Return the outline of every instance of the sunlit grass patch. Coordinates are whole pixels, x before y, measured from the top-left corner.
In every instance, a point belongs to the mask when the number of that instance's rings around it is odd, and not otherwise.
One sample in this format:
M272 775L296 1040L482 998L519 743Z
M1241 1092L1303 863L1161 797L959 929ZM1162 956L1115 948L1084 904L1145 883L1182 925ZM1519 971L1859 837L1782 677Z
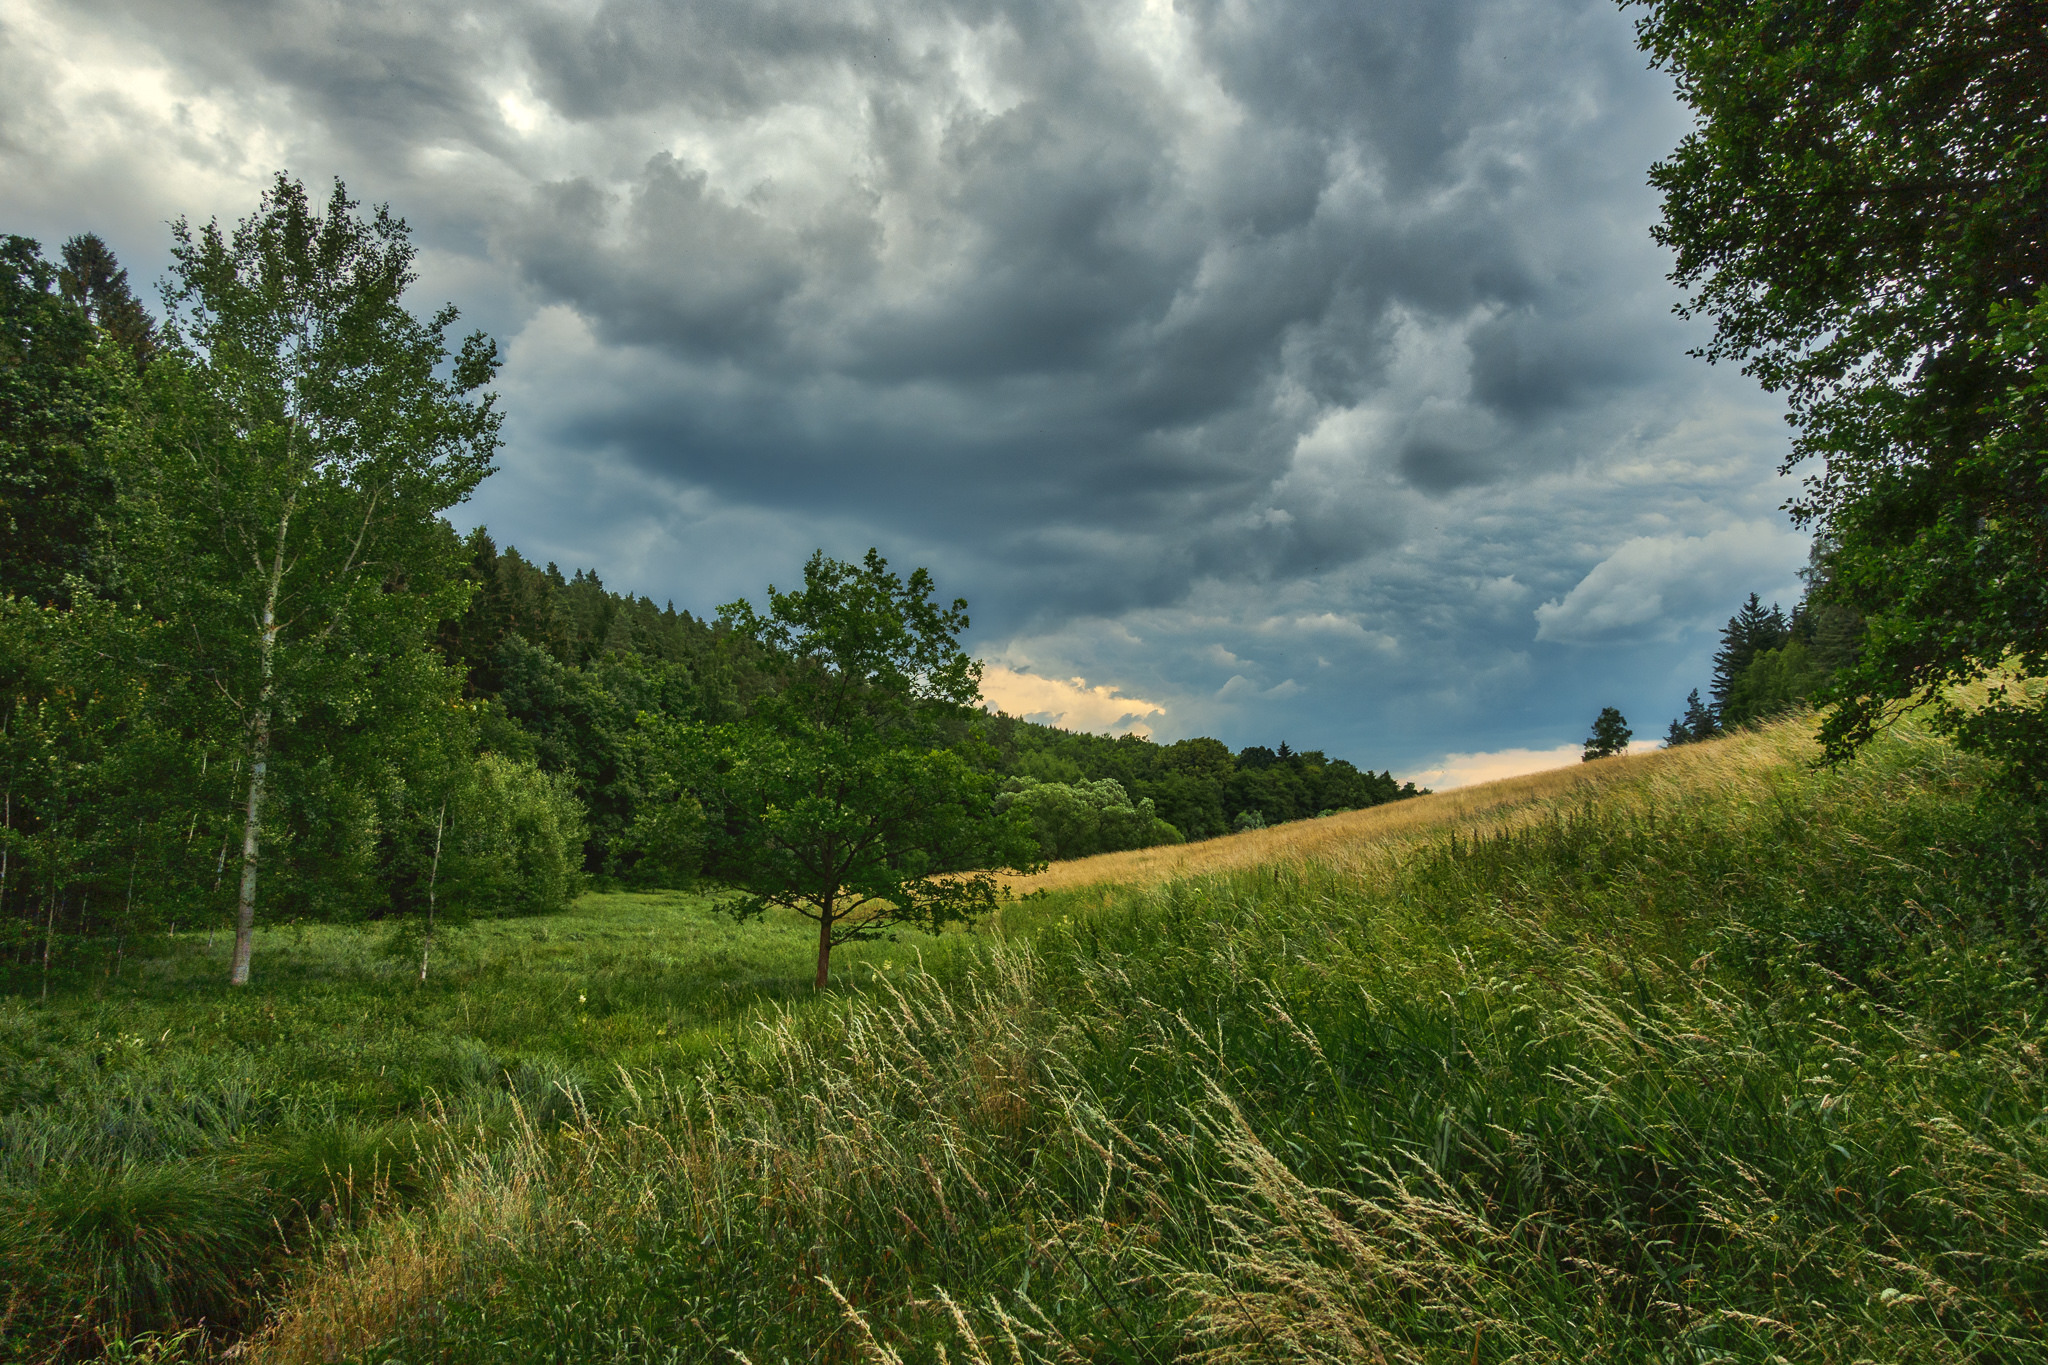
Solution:
M1252 867L1336 860L1368 864L1417 841L1441 837L1451 830L1491 832L1593 800L1663 800L1673 804L1722 791L1753 791L1774 770L1818 755L1809 724L1803 717L1701 744L1582 764L1478 784L1441 793L1185 844L1126 851L1053 864L1039 874L1008 877L1007 884L1019 895L1109 883L1138 885Z

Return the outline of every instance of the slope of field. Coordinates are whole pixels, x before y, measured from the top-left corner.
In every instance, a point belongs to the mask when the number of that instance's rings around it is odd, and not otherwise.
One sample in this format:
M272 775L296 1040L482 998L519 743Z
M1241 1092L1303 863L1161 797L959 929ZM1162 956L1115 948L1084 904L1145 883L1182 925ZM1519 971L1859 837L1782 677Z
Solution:
M1753 730L1708 743L1602 760L1469 786L1418 798L1181 845L1153 847L1055 863L1039 874L1004 879L1018 895L1109 883L1139 885L1260 866L1339 862L1361 869L1406 847L1457 831L1492 834L1588 801L1684 802L1715 791L1728 796L1741 786L1754 795L1776 767L1816 757L1810 722L1796 721Z
M2048 1350L2048 1152L2042 877L2037 821L1985 793L1978 769L1924 735L1894 735L1846 770L1818 771L1798 723L1692 750L1537 777L1180 853L1184 875L1138 860L1054 869L1045 892L1006 911L1004 933L942 972L904 975L829 1012L791 1012L707 1069L626 1071L606 1095L484 1143L444 1134L460 1152L435 1199L336 1237L244 1354L252 1360L1214 1362L2021 1361Z

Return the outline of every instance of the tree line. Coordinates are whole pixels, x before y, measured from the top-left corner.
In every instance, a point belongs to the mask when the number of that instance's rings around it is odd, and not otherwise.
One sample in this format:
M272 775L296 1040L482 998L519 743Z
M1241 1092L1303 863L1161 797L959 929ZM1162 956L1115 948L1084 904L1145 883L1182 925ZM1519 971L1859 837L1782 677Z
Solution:
M979 709L979 666L960 649L966 603L940 604L924 570L900 577L874 552L855 564L813 556L801 585L702 619L500 548L484 529L461 538L445 518L491 471L503 421L490 392L498 351L482 333L456 337L453 306L418 317L405 304L415 254L404 222L384 208L361 209L338 183L323 205L284 174L233 228L177 222L161 319L143 307L105 244L82 235L47 262L33 240L0 238L0 938L6 961L42 969L89 944L109 972L141 933L223 933L234 982L247 981L257 918L384 919L426 972L435 928L469 914L549 910L590 880L672 885L706 875L736 888L739 913L785 904L819 921L821 985L832 945L907 921L933 926L985 911L997 893L989 870L1368 806L1415 790L1323 754L1071 735Z
M1704 741L1736 728L1770 719L1803 704L1827 698L1837 679L1856 663L1864 635L1864 620L1853 607L1837 601L1827 589L1828 546L1817 544L1805 576L1809 589L1788 615L1777 602L1766 608L1754 591L1726 622L1716 651L1706 701L1696 687L1689 694L1683 714L1670 722L1665 739L1666 748Z

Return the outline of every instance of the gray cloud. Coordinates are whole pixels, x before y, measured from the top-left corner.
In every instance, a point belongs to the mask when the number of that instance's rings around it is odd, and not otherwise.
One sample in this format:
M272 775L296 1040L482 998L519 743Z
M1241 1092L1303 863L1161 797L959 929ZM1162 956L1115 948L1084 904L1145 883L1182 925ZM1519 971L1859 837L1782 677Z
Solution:
M1627 568L1644 544L1697 547L1687 581L1734 589L1771 566L1749 550L1778 534L1774 408L1739 380L1683 358L1693 333L1672 318L1643 172L1685 123L1608 0L1285 0L1269 5L1021 0L868 0L838 7L757 0L368 4L210 0L23 0L0 24L0 92L0 163L28 231L104 230L126 251L176 214L236 216L279 164L393 203L419 230L427 282L506 337L513 446L475 510L523 547L700 608L788 572L810 545L928 562L973 599L984 649L1164 701L1161 733L1200 727L1404 756L1551 741L1615 681L1659 697L1698 662L1710 597L1662 612Z

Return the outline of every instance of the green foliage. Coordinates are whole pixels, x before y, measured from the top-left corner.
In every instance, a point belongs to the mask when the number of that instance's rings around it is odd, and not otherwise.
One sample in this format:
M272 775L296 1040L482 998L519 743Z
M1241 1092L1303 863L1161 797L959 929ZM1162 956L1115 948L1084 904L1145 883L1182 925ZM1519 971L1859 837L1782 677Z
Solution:
M144 370L159 348L156 323L129 287L127 273L97 234L87 233L69 239L62 249L61 290L64 296L78 306L90 322L113 339L130 356L137 371Z
M1722 642L1713 659L1714 668L1710 688L1715 716L1725 725L1740 723L1741 717L1729 718L1728 709L1739 679L1759 655L1780 648L1791 638L1791 624L1777 604L1765 610L1757 593L1753 592L1724 628Z
M175 224L164 354L149 368L158 414L144 537L156 557L138 581L146 608L181 625L161 667L208 679L218 695L213 714L193 718L208 737L241 732L248 784L234 979L245 981L271 767L287 814L281 836L346 871L364 858L367 772L393 761L398 715L416 715L448 686L425 653L430 631L464 601L454 539L437 514L466 497L490 470L500 422L491 399L471 397L495 375L496 347L479 333L449 351L450 306L421 321L402 305L415 257L404 223L381 206L364 219L338 182L322 214L298 183L280 174L255 212L232 230Z
M1820 465L1792 510L1831 546L1824 602L1854 611L1868 626L1861 648L1830 685L1823 739L1837 761L1872 739L1888 714L1917 697L1933 703L1959 741L2005 760L2010 778L2038 795L2048 763L2048 696L2007 688L1977 714L1942 701L1945 690L2012 669L2035 676L2048 670L2048 585L2040 539L2048 362L2048 241L2039 207L2048 184L2042 74L2048 51L2037 7L1989 0L1847 6L1820 0L1765 6L1721 0L1646 0L1639 38L1696 113L1696 129L1651 175L1666 199L1659 239L1677 250L1676 281L1692 290L1687 307L1716 321L1707 359L1732 359L1789 401L1797 434L1791 459Z
M738 925L706 896L587 896L570 909L520 918L479 919L437 951L431 979L416 981L416 959L392 961L375 926L290 925L257 930L265 969L245 992L225 986L226 939L189 931L139 944L115 970L111 956L60 961L44 1001L35 971L12 969L0 985L0 1353L12 1360L93 1359L124 1341L202 1326L214 1349L259 1321L283 1275L309 1253L393 1211L433 1201L460 1159L491 1161L515 1147L521 1135L632 1101L620 1075L721 1063L768 1019L812 1003L801 969L813 944L808 926L788 913ZM939 968L969 944L963 938L929 939L906 928L903 941L845 949L861 980L904 976L915 952Z
M1825 542L1816 542L1806 571L1807 593L1788 618L1776 604L1766 610L1754 592L1723 628L1721 645L1714 657L1713 705L1702 705L1697 688L1690 694L1685 715L1671 723L1665 747L1704 741L1731 729L1765 721L1825 695L1837 677L1859 657L1864 623L1858 612L1828 599L1832 552Z
M1807 644L1795 638L1788 638L1782 646L1757 653L1735 680L1721 713L1724 724L1735 726L1768 719L1796 707L1824 686L1830 674L1817 665Z
M580 889L580 864L584 834L583 811L565 778L540 771L533 763L487 753L479 757L451 804L442 894L451 910L472 914L545 914L564 910Z
M1359 809L1419 794L1413 783L1397 783L1388 772L1372 773L1318 751L1296 752L1283 743L1278 750L1253 745L1235 756L1221 742L1204 736L1160 746L1134 734L1115 738L1053 729L1000 714L978 724L993 752L995 770L1003 775L1070 784L1114 779L1135 800L1151 800L1159 817L1188 838L1200 840L1233 831L1246 811L1258 814L1259 826L1312 817L1321 811Z
M440 645L449 662L463 670L467 694L485 704L479 715L482 744L493 751L533 758L544 770L565 776L589 815L581 863L586 873L641 885L684 883L696 870L693 839L683 830L656 848L643 842L657 826L673 824L673 811L644 808L656 779L638 717L645 714L683 723L736 720L770 685L758 649L687 613L608 591L595 573L580 570L566 580L554 565L536 568L511 547L501 551L481 527L465 543L471 595L463 613L440 626Z
M132 438L133 364L118 344L95 328L87 312L58 290L58 270L42 260L36 242L17 236L0 237L0 593L16 593L39 602L68 602L73 594L67 575L98 585L114 576L108 537L123 450Z
M952 750L914 748L862 736L743 724L677 733L670 741L686 790L703 811L702 857L707 873L749 894L734 909L751 914L773 905L793 909L820 923L819 978L822 986L829 948L903 923L937 932L945 924L973 919L995 908L998 890L990 868L1029 868L1039 861L1027 820L995 811L995 782Z
M1121 784L1113 779L1077 783L1043 782L1031 777L1008 778L994 804L998 813L1019 810L1028 817L1044 859L1060 860L1129 849L1184 842L1180 832L1157 815L1152 798L1140 798L1134 803Z
M1665 742L1666 748L1704 741L1718 736L1723 731L1714 711L1702 702L1696 687L1689 693L1685 714L1671 722Z
M816 988L826 987L832 947L902 923L937 929L993 910L998 892L992 869L1032 867L1036 859L1028 822L1020 812L995 812L995 780L944 743L960 709L976 700L981 666L960 649L956 636L968 625L964 600L942 609L923 568L900 580L872 549L858 566L813 555L800 591L769 590L767 615L740 601L721 608L721 624L763 651L783 686L759 700L749 720L718 727L654 724L664 751L666 807L650 815L650 841L676 845L675 810L700 819L704 871L749 895L735 907L744 914L780 905L819 923Z
M888 569L886 561L872 547L859 564L830 560L817 551L805 565L803 588L785 592L769 586L765 616L743 599L720 607L720 625L760 646L783 682L780 691L762 702L772 713L827 730L849 733L885 725L927 725L932 707L967 707L978 701L981 665L958 646L957 636L969 626L965 598L940 606L929 572L919 567L904 581Z
M0 599L0 913L0 955L41 962L64 955L73 938L92 928L116 944L197 914L209 879L216 879L233 772L192 741L183 723L194 702L187 679L157 676L133 664L161 646L166 625L98 598L82 597L68 610L13 597Z
M1621 713L1615 707L1603 707L1596 718L1589 736L1584 743L1582 761L1592 761L1596 759L1625 754L1633 734Z

